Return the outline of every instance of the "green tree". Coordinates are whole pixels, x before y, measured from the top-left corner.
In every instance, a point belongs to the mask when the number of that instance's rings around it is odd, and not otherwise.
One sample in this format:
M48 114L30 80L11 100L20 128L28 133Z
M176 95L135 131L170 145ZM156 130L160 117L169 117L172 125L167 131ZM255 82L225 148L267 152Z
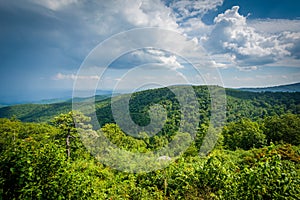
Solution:
M113 143L119 147L131 151L135 152L137 151L141 152L145 152L147 147L147 145L144 141L143 139L137 139L131 136L127 135L122 131L118 125L114 124L105 124L101 129L101 130L106 138L107 138Z
M242 119L237 122L232 122L225 126L222 132L222 133L224 137L224 146L229 149L234 150L238 148L241 148L246 150L250 149L254 147L257 148L261 147L266 144L266 140L262 130L257 122L253 122L249 119L243 118L245 119Z
M61 131L60 137L65 138L66 151L67 157L69 160L71 153L71 148L72 146L74 150L79 148L77 147L80 146L80 142L78 133L78 129L90 129L93 127L89 124L88 124L91 120L91 118L83 115L81 112L76 111L72 111L66 114L60 114L59 116L55 117L52 123L55 127L59 128ZM74 139L73 145L70 144L70 138Z
M300 143L300 119L299 115L291 114L286 114L279 117L277 116L269 117L264 120L264 133L266 134L268 142L284 142L295 145L299 145Z

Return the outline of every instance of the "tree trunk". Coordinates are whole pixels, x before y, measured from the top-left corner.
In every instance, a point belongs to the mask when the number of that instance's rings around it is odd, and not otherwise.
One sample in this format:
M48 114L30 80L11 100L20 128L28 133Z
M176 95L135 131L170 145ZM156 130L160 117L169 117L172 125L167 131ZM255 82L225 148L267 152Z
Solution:
M67 159L71 158L70 157L70 145L69 138L72 137L68 134L66 138L66 147Z

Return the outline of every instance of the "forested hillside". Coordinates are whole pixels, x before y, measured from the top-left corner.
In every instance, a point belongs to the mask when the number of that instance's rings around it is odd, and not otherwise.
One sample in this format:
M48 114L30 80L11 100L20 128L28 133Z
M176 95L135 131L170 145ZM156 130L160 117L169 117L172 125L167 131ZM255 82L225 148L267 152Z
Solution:
M233 89L226 89L227 107L227 120L232 121L244 117L255 119L271 115L278 115L290 112L296 114L300 114L300 93L298 92L293 93L279 92L265 92L259 93L235 90ZM55 116L61 113L66 113L72 110L71 102L62 102L64 103L46 104L28 104L11 106L0 108L0 117L9 118L13 116L22 121L27 122L48 122ZM148 106L155 103L164 104L174 103L176 99L172 93L168 88L158 88L160 89L155 89L138 92L133 94L130 101L130 110L137 115L140 112ZM111 114L111 99L102 97L95 98L98 117L98 119L102 125L108 122L113 122ZM194 87L201 109L201 113L207 117L210 102L209 89L205 86L196 86ZM121 95L116 98L122 97Z
M103 163L98 161L97 154L91 154L88 150L108 153L126 168L135 167L128 164L133 159L122 151L135 153L148 154L161 151L160 158L167 159L176 155L176 151L164 152L164 146L172 145L177 150L181 150L182 142L192 136L187 132L182 132L179 125L182 118L178 98L167 88L154 89L134 93L130 100L129 110L133 121L142 126L150 123L150 116L148 112L151 105L160 104L167 110L167 117L165 125L157 134L153 135L147 132L139 132L139 137L134 137L122 130L119 126L115 124L111 109L111 102L122 105L125 95L96 101L96 112L101 128L93 127L92 118L76 111L70 111L72 106L69 102L46 105L19 105L0 109L0 135L0 194L3 199L300 199L300 93L255 93L226 89L227 103L226 121L219 127L212 127L212 131L219 135L214 149L208 154L204 156L199 156L199 152L203 144L203 140L210 126L211 99L209 89L205 86L194 87L199 105L198 109L192 106L188 107L190 115L194 112L201 114L195 138L186 150L165 168L158 169L148 172L133 173L115 170L114 161ZM91 148L86 148L86 142L80 139L92 135ZM104 137L110 140L119 150L105 146ZM144 161L139 167L149 168L153 163ZM183 124L187 127L193 126L192 120ZM79 126L75 129L75 121ZM216 90L221 88L214 86Z

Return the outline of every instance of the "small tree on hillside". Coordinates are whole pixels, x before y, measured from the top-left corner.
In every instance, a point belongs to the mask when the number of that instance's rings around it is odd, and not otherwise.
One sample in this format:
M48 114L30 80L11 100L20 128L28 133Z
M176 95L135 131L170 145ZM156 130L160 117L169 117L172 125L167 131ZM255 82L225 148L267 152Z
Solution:
M87 122L91 122L91 118L84 115L80 112L76 111L72 111L66 114L60 114L59 116L55 117L53 121L52 121L54 126L58 127L61 131L62 135L61 135L64 139L65 137L67 159L68 158L69 160L71 152L70 138L77 138L78 136L77 129L79 128L86 129L90 129L93 127Z

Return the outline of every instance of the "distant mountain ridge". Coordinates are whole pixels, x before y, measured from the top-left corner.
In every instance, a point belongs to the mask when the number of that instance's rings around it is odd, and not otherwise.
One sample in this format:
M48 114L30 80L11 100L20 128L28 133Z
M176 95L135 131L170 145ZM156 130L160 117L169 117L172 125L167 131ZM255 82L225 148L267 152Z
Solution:
M72 102L72 95L72 91L68 91L62 95L57 97L58 98L47 98L40 100L28 100L8 101L0 98L0 108L3 107L16 105L29 104L54 104L68 102ZM282 85L269 87L245 88L233 88L236 90L252 92L300 92L300 82L298 83L290 84L286 85ZM109 90L97 90L96 93L95 100L97 101L112 96L113 92ZM87 97L83 98L77 98L73 99L73 101L83 101L90 98L94 98L92 97ZM123 92L114 93L114 96L127 93L122 91ZM232 88L227 88L230 89Z
M243 91L258 92L300 92L300 82L298 83L283 85L269 87L255 88L239 88L237 89Z
M245 117L253 119L267 116L280 115L289 112L289 113L300 114L300 92L255 92L243 91L235 89L225 89L227 102L227 109L226 113L228 121L233 121L237 119ZM169 109L176 116L178 116L176 109L181 108L173 93L167 88L159 88L141 91L131 94L130 105L131 117L139 124L145 124L149 117L148 111L150 106L156 104L160 104ZM0 108L0 118L8 118L15 117L20 120L26 122L48 122L61 113L66 113L72 110L72 101L63 101L65 102L50 104L27 104L8 106ZM123 103L122 100L130 94L121 94L113 97L101 95L95 97L95 106L97 118L101 126L107 123L114 123L111 107L111 101ZM197 98L200 106L200 119L209 119L210 107L210 91L207 86L193 86ZM78 98L73 100L73 102L83 102L89 100L89 98ZM222 88L218 86L209 86L212 89L216 91ZM187 86L173 86L173 88L183 88ZM87 116L92 116L92 113L88 113Z
M58 91L57 94L53 95L56 96L52 98L36 99L38 100L33 99L29 100L27 99L25 100L21 98L17 100L8 100L0 96L0 107L11 106L15 105L30 104L51 104L68 102L72 102L72 95L73 91L71 90L68 90L64 91ZM113 94L113 91L107 90L97 90L95 96L95 97L97 101L99 97L101 99L104 97L109 97L113 95L119 95L121 93L115 93ZM93 98L87 95L85 96L87 97L77 98L76 97L75 101L80 101L89 98Z

